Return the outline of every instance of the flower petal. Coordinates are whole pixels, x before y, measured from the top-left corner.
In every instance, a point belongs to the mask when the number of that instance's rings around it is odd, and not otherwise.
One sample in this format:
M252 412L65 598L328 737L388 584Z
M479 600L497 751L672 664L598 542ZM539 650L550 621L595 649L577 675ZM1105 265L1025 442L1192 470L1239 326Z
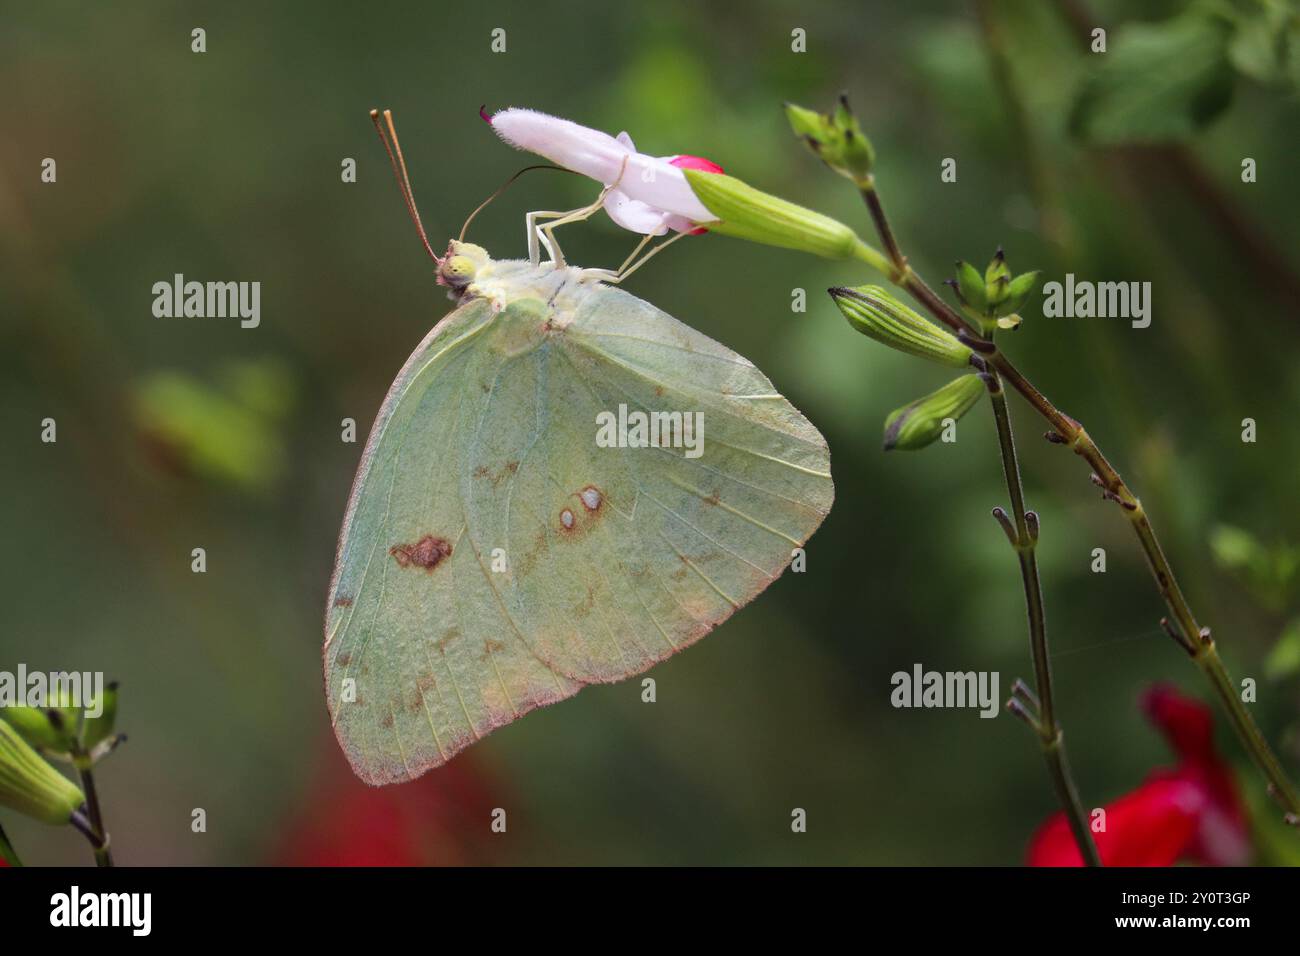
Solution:
M1183 695L1170 684L1157 684L1142 694L1141 705L1148 718L1159 728L1179 758L1176 768L1153 770L1141 786L1107 806L1107 831L1093 836L1106 865L1168 865L1183 859L1211 865L1243 865L1250 859L1251 847L1248 825L1231 767L1216 754L1213 741L1213 714L1204 703ZM1079 865L1080 859L1063 814L1057 813L1046 822L1030 843L1029 862L1034 865Z
M631 199L623 190L616 188L610 191L604 200L604 209L612 220L618 225L628 230L644 235L662 235L668 231L667 221L670 217L662 211L657 210L638 200Z
M1180 778L1152 779L1104 807L1106 830L1092 834L1105 866L1170 866L1185 855L1197 835L1198 820L1206 802L1203 792L1194 784ZM1032 866L1081 866L1082 860L1063 812L1058 812L1048 819L1035 834L1030 843L1027 862Z
M672 156L667 159L674 166L681 169L690 169L719 174L724 173L723 167L703 157L687 155Z
M538 154L565 168L571 169L607 185L615 183L629 197L657 210L684 217L692 222L707 222L717 219L695 195L681 170L669 161L637 152L631 148L630 136L619 139L572 122L532 110L512 108L495 113L491 121L494 130L510 145Z
M573 170L603 183L611 182L618 177L623 160L631 151L616 139L602 132L581 126L573 122L528 109L511 108L495 113L491 119L492 129L509 145L538 154L565 168Z
M1141 696L1140 705L1147 718L1159 729L1180 760L1189 761L1217 761L1213 738L1213 716L1209 707L1196 699L1182 695L1173 684L1159 683L1147 689Z

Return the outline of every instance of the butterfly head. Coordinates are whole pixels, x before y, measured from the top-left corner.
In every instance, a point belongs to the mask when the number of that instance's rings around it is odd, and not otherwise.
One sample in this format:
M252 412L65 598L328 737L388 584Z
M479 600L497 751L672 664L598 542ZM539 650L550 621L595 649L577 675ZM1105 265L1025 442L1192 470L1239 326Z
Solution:
M437 272L438 283L448 287L455 295L462 295L491 259L487 250L476 244L455 240L451 240L446 255L440 260Z

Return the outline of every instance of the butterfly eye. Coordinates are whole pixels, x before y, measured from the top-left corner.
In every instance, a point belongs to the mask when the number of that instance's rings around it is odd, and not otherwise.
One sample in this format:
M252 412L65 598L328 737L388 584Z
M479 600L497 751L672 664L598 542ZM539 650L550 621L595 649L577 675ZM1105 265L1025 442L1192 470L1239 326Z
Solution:
M477 264L470 258L463 255L449 256L444 260L438 271L440 282L457 291L462 290L473 281L477 270Z

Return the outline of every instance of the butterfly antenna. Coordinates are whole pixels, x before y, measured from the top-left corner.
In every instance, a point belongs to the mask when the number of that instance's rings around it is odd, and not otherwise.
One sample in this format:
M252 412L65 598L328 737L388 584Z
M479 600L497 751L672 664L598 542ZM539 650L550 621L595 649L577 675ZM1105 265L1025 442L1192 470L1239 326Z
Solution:
M570 173L575 171L561 167L547 164L539 164L526 167L518 171L511 176L474 210L467 218L458 237L458 241L464 241L468 227L477 215L525 173L530 171L547 169Z
M418 235L431 258L440 266L443 260L434 251L428 239L416 206L408 173L390 110L383 110L383 116L387 129L386 135L384 126L380 122L380 112L376 109L371 109L370 117L388 156L409 214L417 229Z

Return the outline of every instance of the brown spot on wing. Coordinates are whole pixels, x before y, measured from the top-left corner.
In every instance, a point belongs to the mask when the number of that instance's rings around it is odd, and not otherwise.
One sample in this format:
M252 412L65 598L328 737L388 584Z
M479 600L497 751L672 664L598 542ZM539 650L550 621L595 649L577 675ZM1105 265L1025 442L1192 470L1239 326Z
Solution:
M333 603L333 607L350 607L353 603L353 599L345 596L338 596Z
M603 507L606 502L605 493L595 485L589 484L570 496L577 498L586 515L570 507L564 507L559 513L558 530L563 538L577 538L583 536L586 532L603 513Z
M445 558L452 554L452 545L443 538L430 535L426 535L414 544L398 544L390 547L389 552L402 568L416 566L430 572Z
M488 465L484 464L477 466L472 473L474 477L488 480L495 488L506 475L514 475L519 469L519 461L509 461L498 471L493 471Z
M589 583L586 587L586 596L583 601L574 607L574 613L577 618L584 618L588 616L595 607L596 599L595 589L593 585Z
M426 708L425 695L427 691L436 687L437 681L435 676L431 673L427 673L417 678L416 685L409 708L411 713L418 713Z
M516 569L518 577L523 578L530 576L542 550L546 548L546 535L544 530L539 530L535 536L533 544L524 554Z
M448 629L444 636L436 642L436 646L440 652L445 655L448 646L455 640L462 636L458 628L453 627Z

